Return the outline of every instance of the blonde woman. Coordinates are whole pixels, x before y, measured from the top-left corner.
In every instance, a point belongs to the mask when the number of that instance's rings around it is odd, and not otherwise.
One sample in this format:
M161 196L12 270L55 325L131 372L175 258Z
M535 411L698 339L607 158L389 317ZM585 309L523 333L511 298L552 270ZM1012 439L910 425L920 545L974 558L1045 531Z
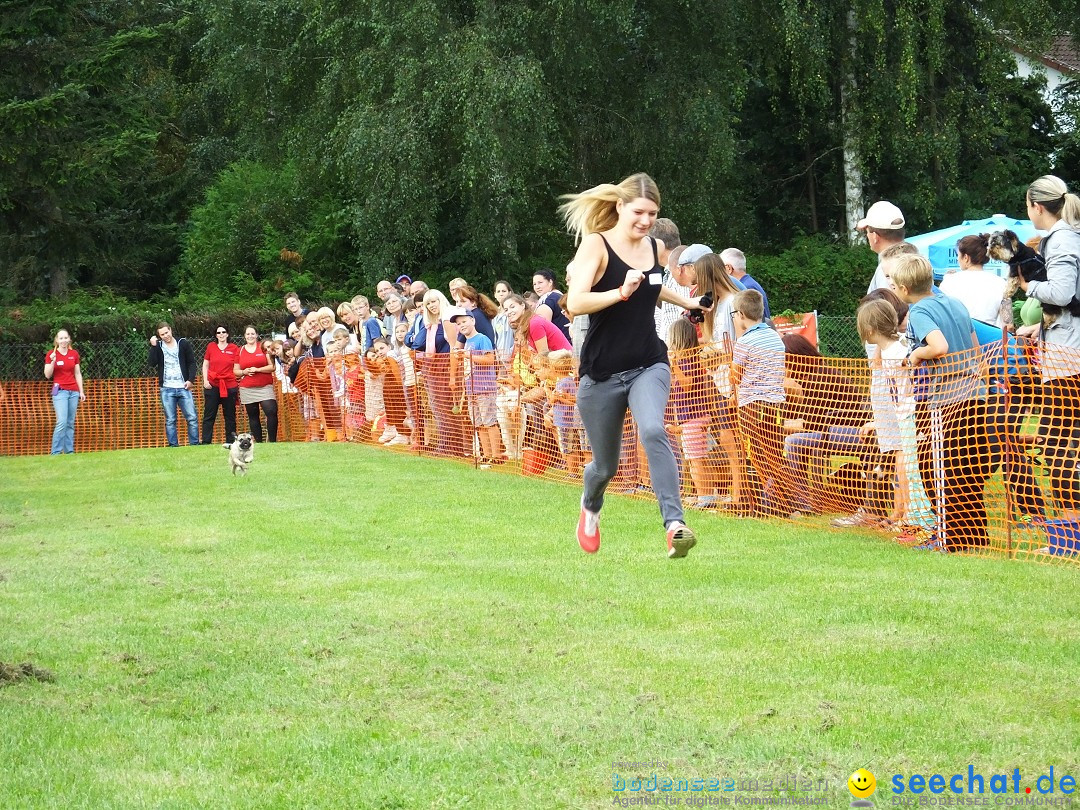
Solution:
M44 372L45 378L52 381L52 401L56 417L56 421L51 446L51 454L74 453L74 426L78 404L85 399L84 381L82 377L79 352L71 346L71 337L67 330L59 329L54 338L54 349L45 355Z
M423 295L422 323L409 345L416 351L415 361L422 375L435 423L436 439L436 453L444 455L463 455L461 422L452 413L454 405L450 382L450 349L457 344L458 330L456 325L447 318L455 312L440 290L429 290Z
M1080 403L1080 316L1072 314L1070 304L1080 298L1080 200L1058 177L1046 175L1031 183L1026 196L1028 215L1035 227L1048 232L1038 248L1046 262L1047 281L1019 282L1031 299L1065 308L1051 325L1043 329L1042 376L1044 399L1040 432L1045 438L1044 458L1048 460L1050 480L1065 519L1080 520L1080 480L1071 446L1080 440L1080 422L1076 418ZM1021 335L1031 327L1021 327L1016 334Z
M586 553L595 553L600 547L599 517L606 487L617 472L626 410L631 411L648 458L651 479L664 523L669 558L683 558L696 542L695 534L684 524L676 461L665 431L664 416L670 389L670 371L666 346L656 333L652 314L659 300L688 309L701 309L700 302L686 298L662 286L663 267L659 264L657 243L648 235L660 207L660 193L655 183L647 174L635 174L617 185L605 184L568 196L560 209L569 232L580 242L570 279L568 307L572 312L591 316L581 355L577 405L594 455L584 472L584 488L577 530L578 543Z

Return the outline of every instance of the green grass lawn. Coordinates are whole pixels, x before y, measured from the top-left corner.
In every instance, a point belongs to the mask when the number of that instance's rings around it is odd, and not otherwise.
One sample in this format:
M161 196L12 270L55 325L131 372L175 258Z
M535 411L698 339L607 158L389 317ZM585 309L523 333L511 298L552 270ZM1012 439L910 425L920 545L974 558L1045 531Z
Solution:
M1027 786L1051 767L1080 778L1080 568L913 552L874 535L691 514L701 542L684 561L668 561L655 502L610 497L603 516L604 546L596 557L580 553L573 536L580 491L568 486L357 446L295 443L261 446L247 478L232 478L219 446L0 460L0 662L48 669L52 682L26 677L0 685L0 807L364 807L606 807L613 801L613 770L623 777L824 779L832 806L847 807L846 776L862 765L878 776L877 806L888 805L891 774L1022 771ZM612 768L615 761L660 761L664 768Z

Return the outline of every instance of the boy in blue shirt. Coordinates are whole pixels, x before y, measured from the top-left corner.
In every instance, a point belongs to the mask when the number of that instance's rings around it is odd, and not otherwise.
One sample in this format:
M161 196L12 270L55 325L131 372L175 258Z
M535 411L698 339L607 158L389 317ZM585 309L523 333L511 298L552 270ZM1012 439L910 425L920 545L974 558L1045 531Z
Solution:
M501 463L505 460L501 443L501 436L497 419L496 396L498 390L496 380L496 364L493 344L489 338L476 330L475 319L468 311L454 308L448 320L458 325L459 333L465 340L464 348L456 347L452 352L451 387L459 377L456 369L463 366L463 377L460 382L462 399L467 398L469 405L469 413L478 436L481 450L481 463Z
M913 366L926 365L925 396L916 406L916 420L921 430L929 432L930 441L921 444L918 455L920 474L937 513L937 537L921 548L950 551L988 546L987 519L983 489L991 471L991 453L987 443L985 390L978 346L967 309L959 301L933 293L933 271L928 259L918 255L904 255L895 260L890 274L899 297L909 305L909 333L915 346L907 361Z

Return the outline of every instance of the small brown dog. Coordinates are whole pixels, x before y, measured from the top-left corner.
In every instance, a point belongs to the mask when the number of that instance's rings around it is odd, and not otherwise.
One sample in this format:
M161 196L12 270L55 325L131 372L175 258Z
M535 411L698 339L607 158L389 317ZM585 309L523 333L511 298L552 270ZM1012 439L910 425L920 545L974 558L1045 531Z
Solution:
M234 441L225 445L229 450L229 460L233 475L246 475L248 466L253 462L253 451L254 439L251 433L242 433L237 435Z

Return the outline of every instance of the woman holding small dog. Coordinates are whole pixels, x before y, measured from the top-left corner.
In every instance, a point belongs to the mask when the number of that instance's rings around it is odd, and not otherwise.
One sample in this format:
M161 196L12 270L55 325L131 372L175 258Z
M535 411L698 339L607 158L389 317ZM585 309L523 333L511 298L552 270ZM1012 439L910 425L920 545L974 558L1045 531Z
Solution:
M1063 180L1051 175L1044 175L1031 184L1026 195L1028 216L1035 227L1049 232L1040 244L1039 251L1045 259L1047 280L1026 282L1021 276L1019 283L1029 298L1066 308L1053 322L1041 329L1043 342L1042 361L1043 401L1040 433L1044 438L1051 483L1065 519L1080 520L1080 478L1071 449L1072 442L1080 440L1080 423L1076 418L1080 405L1080 318L1070 312L1069 304L1080 295L1080 197L1070 192ZM1018 328L1017 335L1040 331L1040 326Z
M54 336L54 348L45 356L44 377L53 381L52 392L52 402L56 416L56 420L51 447L51 454L74 453L74 423L79 402L85 400L84 384L80 364L80 355L71 345L71 338L67 330L61 329Z
M245 329L245 344L240 350L238 359L234 367L234 374L239 380L239 400L245 407L252 433L257 443L263 443L263 433L259 412L261 408L266 417L267 436L268 442L276 442L278 417L278 410L273 381L274 362L272 357L268 357L259 341L259 334L254 326L249 325Z

